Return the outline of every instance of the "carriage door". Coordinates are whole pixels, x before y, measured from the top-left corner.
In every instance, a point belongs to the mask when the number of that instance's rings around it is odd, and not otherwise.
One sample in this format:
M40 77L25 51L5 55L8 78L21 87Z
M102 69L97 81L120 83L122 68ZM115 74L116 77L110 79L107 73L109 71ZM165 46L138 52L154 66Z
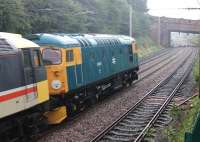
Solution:
M68 85L70 90L74 89L82 85L83 82L82 61L81 49L79 48L70 48L72 49L67 49L66 52L67 71L68 77Z
M28 106L32 104L28 104L32 102L31 101L35 100L36 96L37 98L36 89L35 78L32 59L31 54L31 49L23 49L24 65L24 75L25 79L26 91L26 100L27 104L26 107L30 107Z

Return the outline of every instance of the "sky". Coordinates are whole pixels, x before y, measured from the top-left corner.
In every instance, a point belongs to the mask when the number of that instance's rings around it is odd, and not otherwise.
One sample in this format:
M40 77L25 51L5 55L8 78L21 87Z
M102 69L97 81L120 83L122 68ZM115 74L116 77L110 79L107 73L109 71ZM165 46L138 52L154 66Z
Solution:
M151 10L149 10L149 14L156 16L162 16L176 18L181 18L197 20L200 19L200 10L176 10L176 8L184 8L188 7L193 8L200 8L200 0L147 0L147 5L149 9L153 9Z

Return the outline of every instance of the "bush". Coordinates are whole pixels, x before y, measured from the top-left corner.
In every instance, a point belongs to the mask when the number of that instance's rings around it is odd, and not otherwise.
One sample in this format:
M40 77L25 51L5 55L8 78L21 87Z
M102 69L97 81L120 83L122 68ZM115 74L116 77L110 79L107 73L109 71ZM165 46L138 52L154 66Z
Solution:
M200 68L199 64L200 62L199 61L199 57L195 63L195 65L193 71L193 72L196 82L199 82L200 75L199 68Z

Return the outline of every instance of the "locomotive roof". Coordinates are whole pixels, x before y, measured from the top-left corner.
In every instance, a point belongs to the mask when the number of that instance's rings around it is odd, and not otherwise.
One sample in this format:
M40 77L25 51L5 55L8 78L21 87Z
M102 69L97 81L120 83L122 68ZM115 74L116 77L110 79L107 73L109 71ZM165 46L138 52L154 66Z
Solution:
M41 33L39 34L35 34L28 37L28 39L29 39L40 45L48 45L67 48L68 47L76 47L81 45L81 47L96 46L102 44L108 44L112 43L119 44L130 44L135 41L133 38L127 36L121 35L115 35L97 34L71 34L59 33L49 34L45 33Z
M116 44L132 44L130 43L135 42L135 39L128 36L122 35L117 35L101 34L59 34L62 35L66 35L77 39L78 40L82 40L86 42L88 41L91 42L89 43L93 45L102 44L110 44L110 42L114 42Z
M28 39L22 38L23 37L19 34L7 33L0 32L0 37L2 46L3 44L5 45L6 43L6 46L3 47L8 49L8 47L11 51L11 49L15 50L19 48L26 48L39 47L39 46L31 41L27 40Z
M53 34L40 33L38 34L34 34L29 36L28 39L29 39L36 43L40 45L51 45L65 48L70 47L80 46L78 41L72 38L68 37L63 37L59 35Z

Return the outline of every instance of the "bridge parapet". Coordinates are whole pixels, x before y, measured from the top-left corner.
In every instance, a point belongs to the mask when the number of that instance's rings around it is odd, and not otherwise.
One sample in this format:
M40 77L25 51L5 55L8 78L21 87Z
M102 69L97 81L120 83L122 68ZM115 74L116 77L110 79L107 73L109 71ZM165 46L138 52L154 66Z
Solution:
M160 20L159 17L152 17L152 21L151 32L151 36L155 41L159 42L158 39L160 39L160 44L165 47L170 47L171 32L176 32L193 33L200 34L200 20L181 19L174 18L160 17ZM160 29L159 26L159 22L160 24ZM159 36L161 37L158 37Z

